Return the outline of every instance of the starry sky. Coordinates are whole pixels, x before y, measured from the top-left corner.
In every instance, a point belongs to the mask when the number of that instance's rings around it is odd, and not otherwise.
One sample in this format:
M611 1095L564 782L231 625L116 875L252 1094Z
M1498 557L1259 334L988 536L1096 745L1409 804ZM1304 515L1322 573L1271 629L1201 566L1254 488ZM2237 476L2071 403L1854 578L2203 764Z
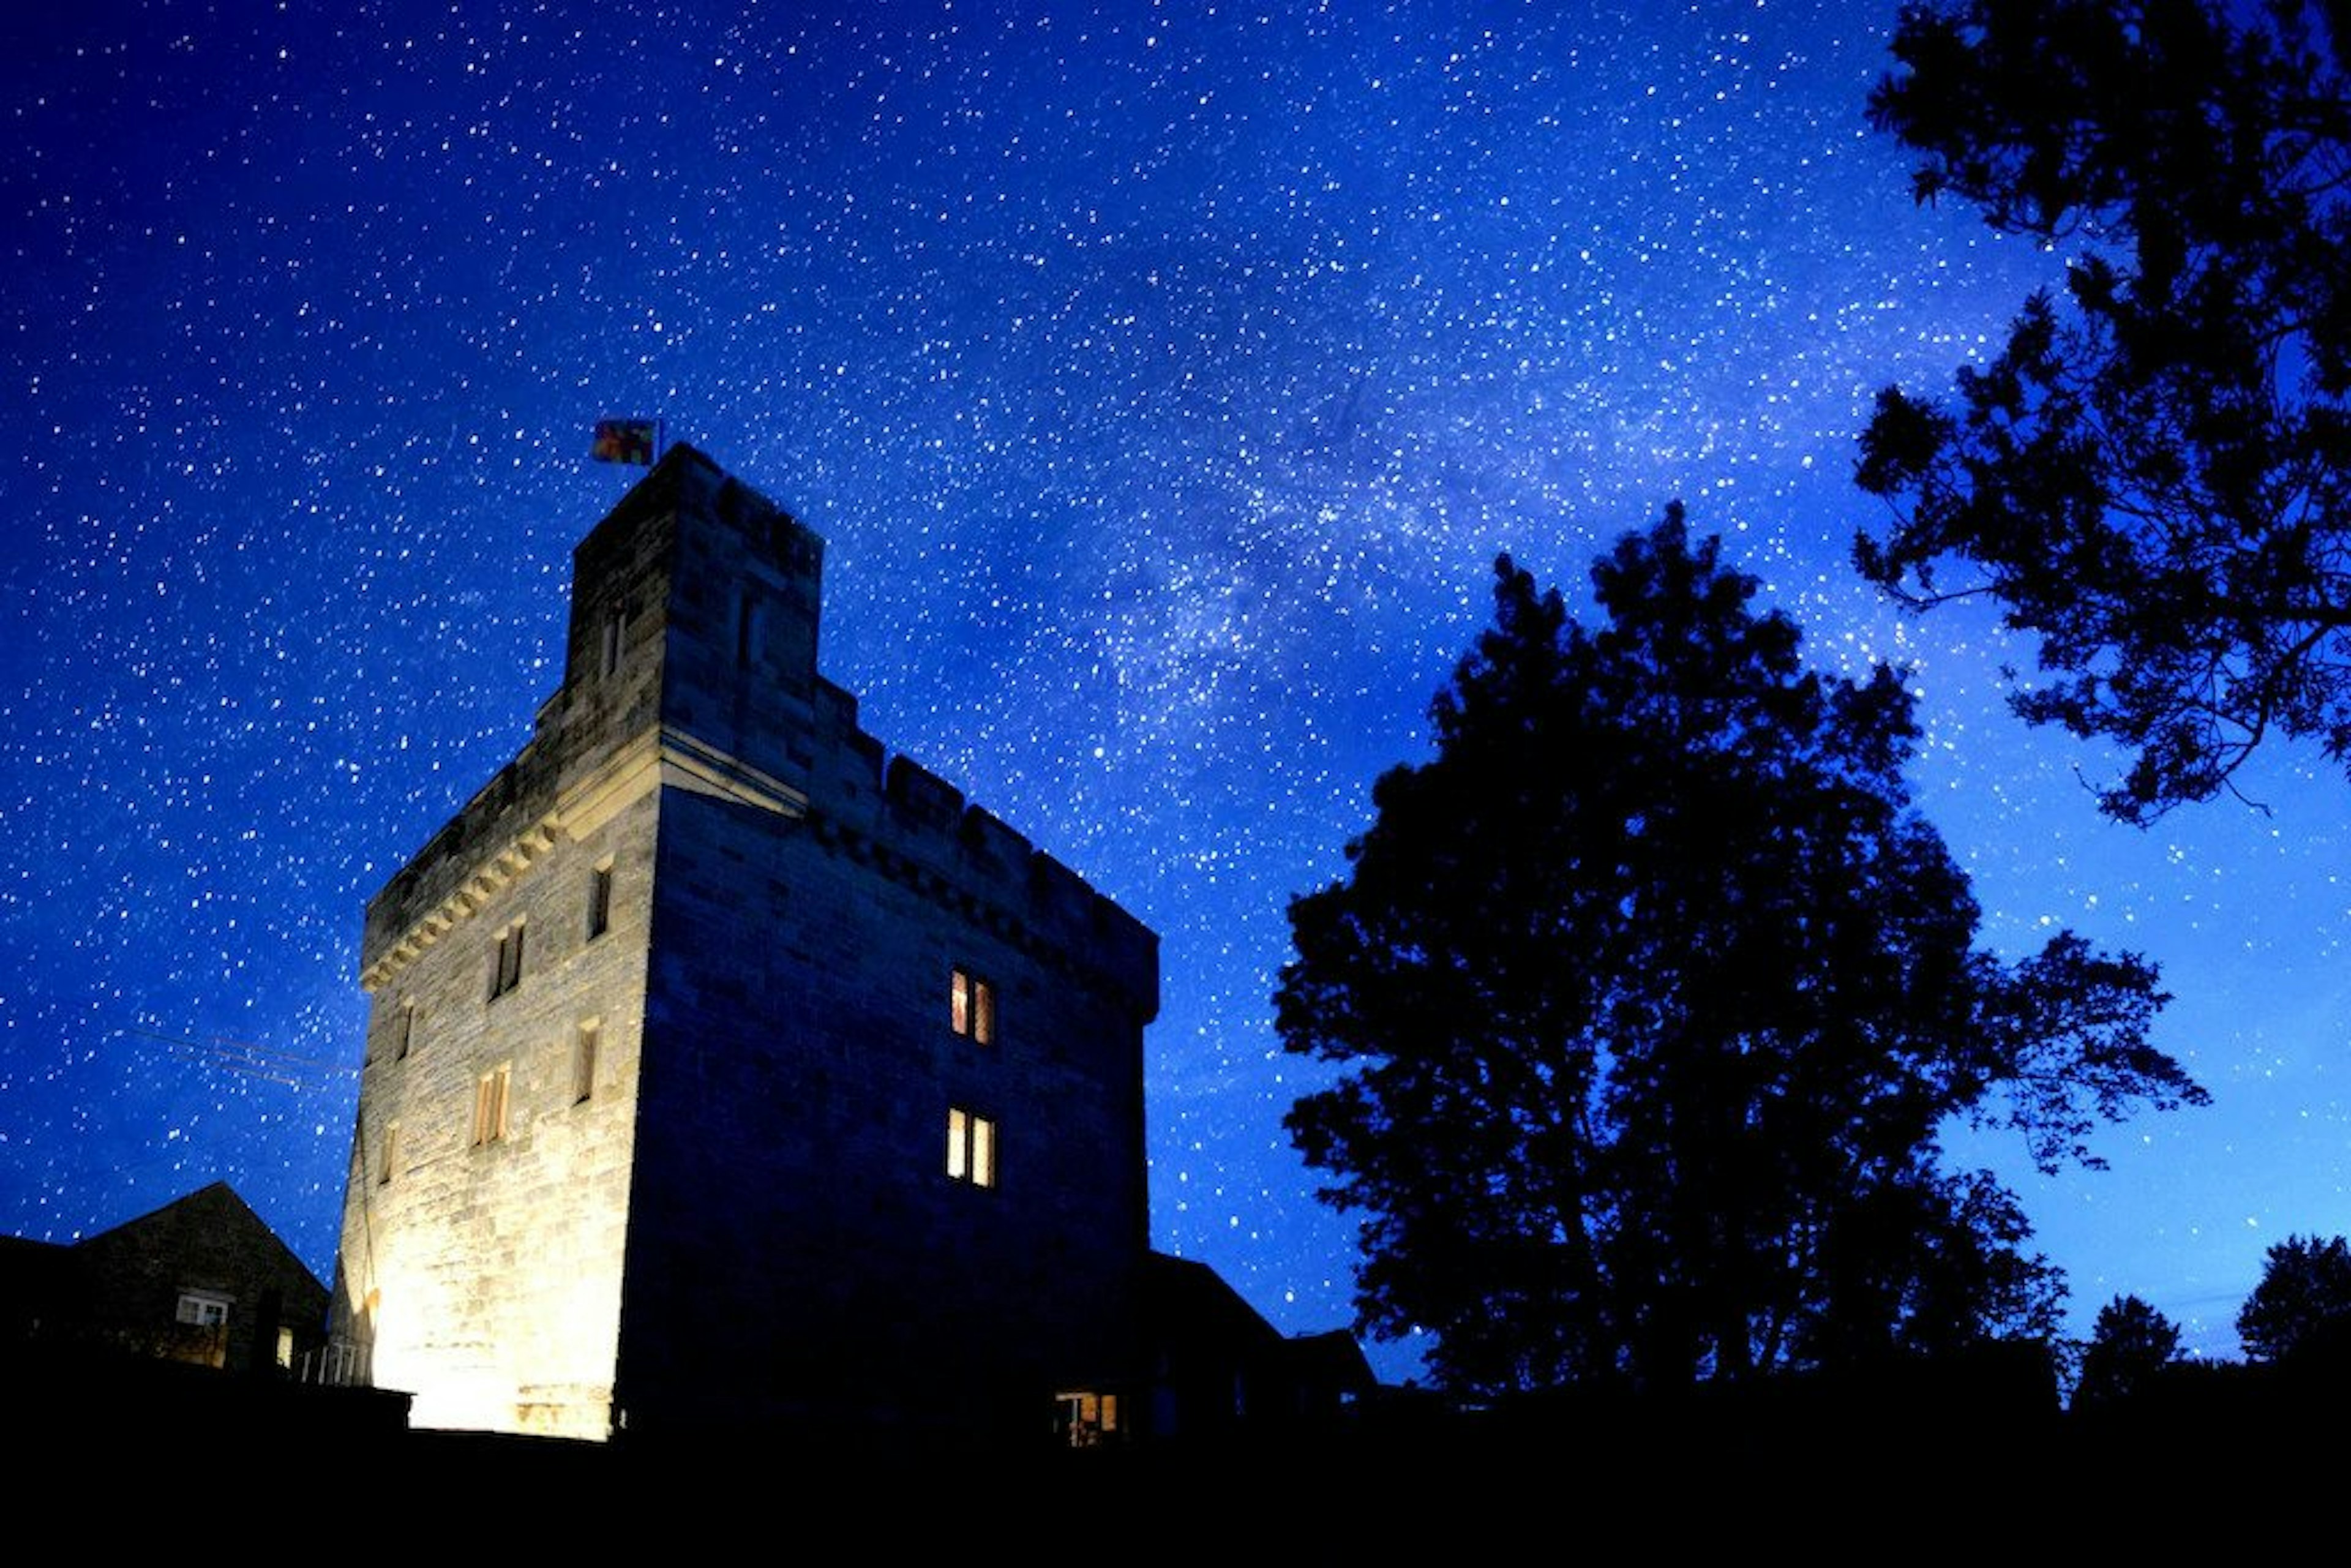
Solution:
M1162 933L1165 1009L1147 1037L1154 1242L1215 1266L1286 1332L1348 1321L1355 1220L1322 1207L1280 1121L1326 1070L1280 1054L1268 999L1288 949L1284 902L1338 875L1378 771L1427 755L1426 702L1490 614L1490 560L1505 549L1581 603L1593 553L1678 497L1837 670L1906 664L1928 731L1913 773L1922 803L1976 880L1988 944L2018 955L2063 925L2158 959L2175 999L2158 1034L2216 1103L2106 1131L2107 1171L2039 1179L2011 1141L1954 1140L2013 1182L2072 1289L2078 1326L2118 1291L2145 1295L2205 1354L2235 1354L2233 1314L2274 1240L2349 1228L2338 1038L2346 998L2346 780L2312 750L2262 757L2234 801L2184 810L2143 832L2101 820L2088 790L2116 758L2005 713L2002 664L2031 663L1980 608L1908 617L1855 579L1849 539L1879 514L1851 485L1855 434L1876 387L1941 388L2064 259L1911 201L1901 150L1865 126L1893 0L1703 0L1699 4L818 0L788 5L352 4L82 0L0 18L0 236L13 280L0 305L0 1231L69 1240L225 1177L329 1276L366 1010L355 967L362 902L521 744L559 674L570 549L639 472L586 460L597 415L654 414L828 538L823 669L862 698L866 727L1020 829ZM1374 1358L1391 1377L1414 1370L1409 1342Z

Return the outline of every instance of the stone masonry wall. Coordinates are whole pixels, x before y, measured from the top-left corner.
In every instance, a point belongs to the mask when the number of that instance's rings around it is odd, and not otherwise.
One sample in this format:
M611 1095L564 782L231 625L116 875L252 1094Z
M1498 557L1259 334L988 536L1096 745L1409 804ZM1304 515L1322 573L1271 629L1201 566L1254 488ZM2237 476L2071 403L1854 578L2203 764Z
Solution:
M722 803L688 799L664 807L620 1396L638 1427L769 1420L1034 1429L1056 1381L1107 1380L1124 1364L1132 1273L1146 1246L1140 1020L1132 997L982 919L925 881L876 864L870 843ZM951 1177L944 1158L951 1108L985 1119L994 1130L992 1185ZM958 967L993 988L996 1029L987 1043L952 1027L949 979Z
M374 993L342 1247L343 1309L371 1340L375 1384L414 1391L417 1424L606 1437L633 1144L658 794L649 793L583 840L562 841ZM521 970L511 989L495 996L500 943L520 923ZM608 929L590 935L590 910L599 873L610 872ZM505 1074L502 1121L484 1100L484 1080ZM593 1063L581 1061L583 1030L593 1030Z

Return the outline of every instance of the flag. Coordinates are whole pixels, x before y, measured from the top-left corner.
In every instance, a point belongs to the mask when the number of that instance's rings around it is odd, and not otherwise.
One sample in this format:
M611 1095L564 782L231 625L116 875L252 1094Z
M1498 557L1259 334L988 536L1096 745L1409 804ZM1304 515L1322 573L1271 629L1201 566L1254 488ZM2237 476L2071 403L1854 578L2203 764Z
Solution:
M653 465L659 453L661 422L656 419L636 418L603 418L595 423L591 455L593 460L644 465Z

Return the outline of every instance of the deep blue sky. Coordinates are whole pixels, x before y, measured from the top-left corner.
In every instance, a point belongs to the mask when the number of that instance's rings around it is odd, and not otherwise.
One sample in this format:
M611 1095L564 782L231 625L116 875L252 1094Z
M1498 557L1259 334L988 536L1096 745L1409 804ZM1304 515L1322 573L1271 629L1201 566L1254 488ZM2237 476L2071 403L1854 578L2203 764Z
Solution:
M1278 1052L1268 998L1288 946L1283 901L1337 874L1379 769L1426 755L1425 704L1489 614L1489 560L1504 549L1579 598L1593 553L1679 496L1836 667L1907 661L1928 726L1918 792L1976 880L1991 944L2020 953L2063 924L2158 958L2177 998L2159 1031L2217 1103L2105 1134L2111 1173L2026 1181L2020 1148L1969 1145L2014 1176L2083 1319L2117 1290L2146 1295L2215 1354L2271 1241L2351 1226L2344 1195L2345 780L2314 754L2276 753L2248 781L2274 814L2214 804L2140 832L2101 821L2085 788L2113 759L2003 712L2001 643L1980 612L1905 619L1853 579L1846 549L1875 505L1850 487L1855 433L1878 384L1940 385L2060 264L1956 211L1914 209L1900 152L1864 126L1892 0L1652 5L367 5L337 25L262 5L87 2L0 21L0 234L13 284L0 302L0 1231L70 1239L225 1176L329 1273L365 1010L354 962L362 902L517 747L558 674L569 549L635 474L584 460L598 413L653 413L829 538L823 662L880 737L958 783L1163 933L1166 1009L1148 1036L1154 1239L1213 1264L1288 1331L1347 1320L1354 1222L1321 1207L1279 1122L1318 1070ZM226 1040L287 1057L257 1074L217 1053Z

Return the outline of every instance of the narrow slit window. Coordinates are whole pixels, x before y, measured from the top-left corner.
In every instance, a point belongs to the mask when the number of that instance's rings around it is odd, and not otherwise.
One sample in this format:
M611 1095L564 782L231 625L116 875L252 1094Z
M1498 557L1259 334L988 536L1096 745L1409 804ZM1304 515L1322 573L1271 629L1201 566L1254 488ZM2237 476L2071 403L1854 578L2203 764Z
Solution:
M601 1040L601 1022L588 1019L580 1025L575 1034L572 1079L573 1104L586 1103L593 1097Z
M508 1102L511 1069L508 1063L477 1080L473 1143L477 1146L501 1142L507 1136Z
M392 1184L399 1154L400 1124L395 1122L389 1124L384 1132L381 1155L381 1166L378 1185L387 1186Z
M613 869L612 863L608 862L593 869L590 882L588 908L587 936L591 940L605 934L610 929L611 910Z
M622 663L629 618L625 608L618 608L609 612L603 623L601 659L601 674L608 676L616 673Z
M493 999L505 995L517 987L522 975L525 925L517 920L499 936L495 955L493 977L490 994Z
M754 664L758 649L759 606L756 598L747 591L738 600L737 619L736 664L738 669L748 669Z

